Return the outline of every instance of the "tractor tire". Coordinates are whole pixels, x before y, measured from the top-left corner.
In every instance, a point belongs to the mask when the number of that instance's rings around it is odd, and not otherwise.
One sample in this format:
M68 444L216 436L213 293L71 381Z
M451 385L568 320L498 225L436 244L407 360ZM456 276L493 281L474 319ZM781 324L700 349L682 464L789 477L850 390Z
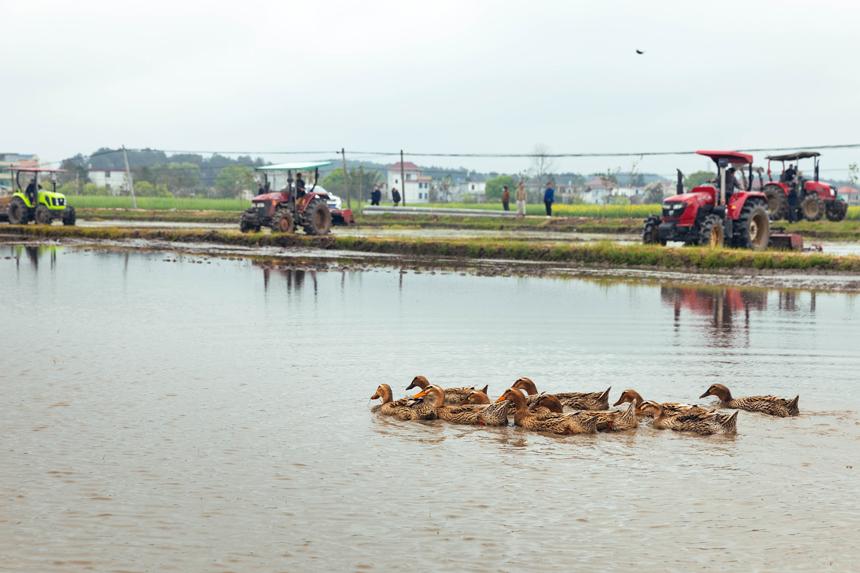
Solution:
M23 224L27 224L29 221L29 209L20 197L14 197L11 201L8 207L7 214L9 222L16 225Z
M848 204L842 201L833 201L826 203L825 214L828 220L834 222L838 222L843 220L847 214Z
M724 246L725 242L723 223L722 217L712 214L705 217L700 226L698 245L710 248L720 248Z
M303 218L305 222L303 226L305 233L309 235L324 235L329 233L332 225L332 216L327 204L324 201L316 200L306 208Z
M271 227L273 232L286 233L293 233L295 230L295 222L292 213L286 209L277 209L272 219Z
M825 211L824 205L820 198L817 194L809 194L804 198L800 204L800 211L803 218L810 221L816 221L821 219Z
M39 225L50 225L53 219L51 211L47 207L43 205L36 206L34 217L34 222Z
M245 233L252 232L250 231L259 232L261 227L257 224L257 216L255 212L250 213L244 212L240 218L240 232Z
M63 214L62 222L64 226L75 226L76 222L76 212L74 207L66 207Z
M786 194L780 186L773 184L763 186L763 191L767 197L767 207L771 220L776 221L788 218L788 203Z
M660 222L659 218L655 217L649 217L645 222L642 235L643 244L660 244L665 247L667 241L661 241L659 235L659 231L658 229Z
M767 248L770 236L769 229L770 221L766 207L758 201L747 201L743 208L739 217L734 223L734 246L756 250L763 250Z

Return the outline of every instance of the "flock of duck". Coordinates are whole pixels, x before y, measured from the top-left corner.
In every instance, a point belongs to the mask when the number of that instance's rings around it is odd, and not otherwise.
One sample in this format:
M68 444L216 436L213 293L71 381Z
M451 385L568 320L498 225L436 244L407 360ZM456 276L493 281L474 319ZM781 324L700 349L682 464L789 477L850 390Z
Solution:
M488 386L478 389L471 387L444 388L431 384L425 376L416 376L405 390L420 389L418 393L394 401L390 385L380 384L370 400L381 399L381 404L374 405L373 412L403 420L423 420L440 419L456 424L492 426L506 426L511 415L515 425L527 430L565 435L636 429L642 417L651 418L651 425L655 428L707 435L719 433L735 433L738 409L780 417L797 416L799 397L788 399L767 395L734 398L728 388L721 384L713 384L700 397L716 396L719 401L716 408L680 403L644 400L638 392L627 388L612 407L630 403L625 410L609 409L609 388L601 392L541 393L531 379L522 376L493 402L487 394ZM735 409L732 413L719 412L720 408Z

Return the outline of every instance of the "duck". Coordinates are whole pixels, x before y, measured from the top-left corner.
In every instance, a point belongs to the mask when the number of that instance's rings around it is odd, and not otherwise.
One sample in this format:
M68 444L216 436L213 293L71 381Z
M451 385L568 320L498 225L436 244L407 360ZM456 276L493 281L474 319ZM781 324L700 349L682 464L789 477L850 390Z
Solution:
M611 387L602 392L589 392L585 393L573 392L553 393L562 403L566 407L577 410L609 410L608 398ZM530 378L525 377L521 377L513 384L512 388L524 390L529 396L528 403L531 404L536 401L538 393L536 385Z
M705 414L714 412L716 410L695 405L671 402L660 402L665 415L694 414ZM643 410L641 406L645 401L641 395L636 391L632 389L627 389L622 392L619 398L612 406L617 406L626 403L633 403L636 407L636 416L648 416L654 413L652 409Z
M508 414L511 404L507 401L496 404L471 404L451 405L445 403L445 390L435 385L430 385L425 389L413 397L417 399L427 399L431 404L438 418L456 424L492 426L505 426L508 422Z
M497 399L497 403L508 401L512 403L515 409L514 418L514 424L528 430L564 435L594 433L597 431L597 419L583 419L570 415L557 413L540 417L529 411L526 396L517 389L510 388Z
M638 420L634 405L630 404L626 410L579 411L569 415L581 418L594 418L597 423L597 431L621 431L633 429L638 426ZM563 406L561 402L556 396L543 394L530 409L537 417L545 417L563 412Z
M383 415L392 416L404 421L409 420L428 420L435 419L436 415L432 405L422 400L416 400L412 398L404 398L394 401L392 390L388 384L380 384L377 388L375 393L371 396L370 400L381 399L382 403L373 407L371 411Z
M715 412L703 413L683 413L675 415L670 415L666 412L661 404L653 401L645 401L641 406L653 416L652 426L658 429L670 429L675 431L695 433L701 435L709 435L720 433L732 434L736 433L736 423L738 412L736 411L730 415L722 414Z
M799 415L799 395L791 399L781 398L769 395L734 398L728 388L721 384L713 384L699 397L716 396L719 400L719 407L762 413L773 416L786 417Z
M446 404L464 404L466 398L471 391L475 390L475 386L471 387L462 387L444 388ZM429 380L424 376L419 375L414 377L409 386L405 387L407 391L416 388L423 390L427 389L430 385ZM488 391L488 385L481 390L485 393Z

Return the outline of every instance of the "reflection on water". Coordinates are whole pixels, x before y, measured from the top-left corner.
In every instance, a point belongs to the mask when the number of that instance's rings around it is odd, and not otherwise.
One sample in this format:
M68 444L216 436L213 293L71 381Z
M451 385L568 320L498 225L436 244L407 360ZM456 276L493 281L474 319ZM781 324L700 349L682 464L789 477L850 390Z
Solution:
M0 354L1 462L0 556L9 571L235 571L397 569L456 571L593 569L598 570L849 570L860 556L855 539L860 520L857 486L860 397L856 391L858 311L849 295L717 288L687 288L576 280L482 277L381 270L324 272L166 253L116 253L12 246L0 260L0 289L5 295L4 320L15 327L15 348L43 348L38 360L24 359L12 349ZM400 393L417 372L444 385L487 385L496 396L519 375L530 375L543 390L588 390L633 387L648 398L693 401L713 382L724 382L738 395L764 392L801 397L801 417L781 420L741 412L736 439L688 437L643 426L633 433L555 438L508 428L457 427L438 422L405 423L370 415L368 396L383 381Z

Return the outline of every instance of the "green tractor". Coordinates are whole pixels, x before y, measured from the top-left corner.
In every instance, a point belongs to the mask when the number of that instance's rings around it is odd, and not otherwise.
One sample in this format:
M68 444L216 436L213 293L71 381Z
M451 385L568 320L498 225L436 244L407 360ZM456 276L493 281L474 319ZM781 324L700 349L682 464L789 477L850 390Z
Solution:
M33 167L20 167L12 166L11 170L13 175L14 187L12 195L0 196L0 220L6 219L10 224L26 224L33 220L36 224L50 224L56 219L62 220L64 225L75 225L76 216L74 207L68 205L64 194L56 192L56 174L62 170ZM42 183L48 183L50 190L44 188Z

